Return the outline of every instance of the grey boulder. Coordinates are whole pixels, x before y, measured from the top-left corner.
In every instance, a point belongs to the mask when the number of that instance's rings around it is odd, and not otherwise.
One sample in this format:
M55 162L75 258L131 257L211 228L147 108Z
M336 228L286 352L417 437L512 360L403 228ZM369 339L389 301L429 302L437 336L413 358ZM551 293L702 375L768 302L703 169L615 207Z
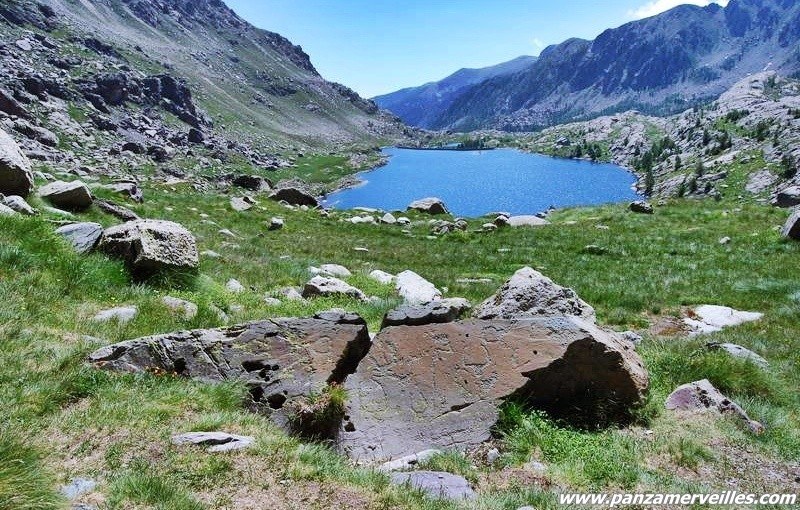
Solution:
M392 326L418 326L436 323L445 323L457 320L462 313L469 309L470 305L467 300L459 298L451 298L420 305L403 305L388 312L384 317L382 322L381 329Z
M631 212L642 214L653 214L654 210L651 204L645 201L641 200L639 201L635 201L629 204L629 208Z
M73 181L69 182L61 181L58 181L48 184L40 188L38 192L39 196L53 204L55 206L67 210L75 211L84 210L88 208L92 205L93 199L92 195L88 187L82 181Z
M407 270L398 274L395 278L395 283L396 289L405 302L409 304L425 304L442 299L442 293L431 283L413 271Z
M367 301L367 296L359 289L339 279L332 277L316 276L305 284L302 294L303 298L333 296L344 296L354 298L363 301Z
M194 236L185 228L176 223L160 220L136 220L106 229L99 244L99 250L122 259L134 273L145 276L164 269L178 269L189 270L196 269L199 263L199 256Z
M478 306L473 313L474 317L481 319L517 319L543 317L564 316L580 317L595 322L595 313L593 308L587 303L580 299L572 289L561 287L545 276L529 267L524 267L516 272L501 288L495 295L489 298Z
M773 205L778 207L785 208L794 207L800 204L800 186L790 186L776 193L775 197L772 202Z
M34 188L34 180L30 162L27 157L23 154L17 144L4 130L0 129L0 193L11 195L18 195L26 198Z
M66 225L57 229L56 233L66 239L74 248L79 253L84 254L93 250L103 234L103 226L97 223L85 222Z
M0 195L0 202L9 208L19 213L31 216L37 214L37 211L30 206L22 197L15 195L3 197L4 196Z
M449 214L447 207L441 199L434 197L430 197L414 201L408 205L407 210L415 210L423 213L435 215L442 214Z

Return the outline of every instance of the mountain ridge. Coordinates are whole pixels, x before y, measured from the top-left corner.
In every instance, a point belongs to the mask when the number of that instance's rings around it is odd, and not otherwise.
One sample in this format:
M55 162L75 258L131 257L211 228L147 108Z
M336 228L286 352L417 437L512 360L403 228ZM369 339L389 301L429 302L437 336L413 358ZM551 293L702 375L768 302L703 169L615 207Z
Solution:
M465 131L490 127L510 131L530 131L553 125L634 109L657 115L676 113L694 105L711 101L748 74L770 69L792 76L800 70L800 6L788 0L733 0L725 7L714 4L705 7L682 5L658 15L629 23L605 31L592 41L574 38L546 48L530 67L513 74L490 78L463 91L450 106L425 127Z

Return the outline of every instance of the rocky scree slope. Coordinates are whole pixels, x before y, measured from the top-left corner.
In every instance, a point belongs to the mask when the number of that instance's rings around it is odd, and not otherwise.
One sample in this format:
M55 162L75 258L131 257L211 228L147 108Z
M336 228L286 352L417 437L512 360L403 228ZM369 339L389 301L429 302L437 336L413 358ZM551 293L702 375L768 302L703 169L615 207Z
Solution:
M0 5L0 33L3 37L2 65L3 70L1 110L59 134L92 136L90 130L127 131L162 139L171 133L149 134L167 127L185 131L190 126L206 133L213 132L224 138L224 145L244 144L268 152L315 147L337 147L354 144L372 146L403 136L404 125L346 87L327 81L319 75L302 49L279 35L253 27L219 1L142 0L86 1L81 2L10 0ZM194 141L200 141L201 135L193 134Z
M545 49L535 63L518 73L492 78L473 86L462 94L429 126L464 131L486 128L493 128L511 131L529 131L565 122L584 119L635 108L656 115L675 113L689 106L714 99L737 81L752 73L773 69L789 76L800 70L800 28L800 5L790 0L732 0L725 8L712 4L706 7L683 5L656 16L607 30L594 40L571 39Z

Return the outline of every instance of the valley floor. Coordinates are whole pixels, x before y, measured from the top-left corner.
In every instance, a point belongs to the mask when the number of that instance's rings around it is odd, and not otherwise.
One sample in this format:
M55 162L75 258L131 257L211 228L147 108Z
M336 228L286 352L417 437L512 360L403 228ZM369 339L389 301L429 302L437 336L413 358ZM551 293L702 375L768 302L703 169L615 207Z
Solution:
M743 189L727 188L721 200L670 199L651 216L632 214L624 204L557 211L548 226L477 232L484 220L470 220L470 230L431 238L427 218L411 214L412 226L356 224L340 221L353 215L342 210L323 218L318 211L289 210L261 195L251 211L233 212L229 195L197 192L187 184L144 184L145 203L128 205L142 217L179 221L196 235L200 250L217 252L220 258L202 257L200 275L189 281L133 284L121 264L98 254L79 256L53 233L55 217L0 217L0 475L0 509L39 510L68 506L57 490L77 477L95 480L98 485L79 502L111 509L451 508L458 505L427 500L421 494L393 487L385 475L353 465L324 446L299 442L278 430L268 419L245 409L245 388L233 384L209 385L157 374L121 375L99 371L85 364L87 353L110 343L157 333L223 325L215 307L223 308L233 324L268 317L303 316L337 306L358 312L376 331L385 312L400 302L393 290L366 277L374 268L395 273L411 268L453 296L466 297L476 304L490 295L516 270L528 264L577 293L597 309L600 323L616 329L644 331L644 342L638 347L652 378L650 397L636 424L626 428L590 432L571 429L540 415L507 411L496 442L502 457L490 466L483 455L446 454L430 460L429 467L464 475L481 494L473 506L480 509L557 508L557 492L696 492L732 490L759 493L797 493L800 488L800 393L800 243L782 240L778 231L788 212L739 197ZM733 419L700 415L678 416L664 410L664 399L677 385L706 378L767 428L755 436ZM300 286L310 278L306 268L326 263L344 264L354 273L349 282L381 300L370 304L343 299L285 300L272 307L263 298L286 286ZM765 313L763 320L692 339L656 326L674 323L690 305L718 304ZM220 430L257 437L257 447L220 456L171 444L170 435L192 430ZM768 369L705 348L708 341L739 343L769 360ZM88 321L99 309L136 304L140 314L124 325ZM188 321L170 314L159 301L167 294L199 304L199 315ZM94 208L80 217L108 225L115 222ZM225 290L225 281L237 278L247 290L236 295ZM283 230L267 231L272 216L286 219Z

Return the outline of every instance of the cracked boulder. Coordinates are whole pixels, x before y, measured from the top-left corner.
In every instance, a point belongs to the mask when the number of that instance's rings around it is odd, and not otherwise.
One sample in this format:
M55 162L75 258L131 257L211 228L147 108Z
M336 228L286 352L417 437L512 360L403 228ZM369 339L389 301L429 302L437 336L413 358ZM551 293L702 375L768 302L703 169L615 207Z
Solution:
M246 383L254 401L271 410L278 423L287 424L288 414L283 411L288 404L302 397L319 392L328 384L342 384L348 376L354 372L371 345L366 323L360 316L337 311L320 313L310 318L279 318L225 328L185 331L147 337L114 344L97 350L89 356L89 362L103 369L124 372L144 372L167 373L213 383L237 379Z
M122 259L134 274L144 276L166 269L192 270L198 267L199 259L195 238L189 231L177 223L159 220L137 220L111 227L105 230L98 246L99 250Z
M648 377L641 360L629 343L616 334L603 331L590 322L573 317L550 317L525 320L471 320L421 326L388 327L378 334L368 355L347 382L349 404L340 435L340 447L345 453L358 460L391 460L428 449L470 449L489 439L503 401L512 398L560 417L592 425L627 419L631 409L641 403L648 385Z
M524 267L516 272L503 286L496 294L482 303L475 309L473 316L480 319L520 319L557 316L576 316L592 322L596 321L593 307L581 300L572 289L561 287L545 276L529 267Z

